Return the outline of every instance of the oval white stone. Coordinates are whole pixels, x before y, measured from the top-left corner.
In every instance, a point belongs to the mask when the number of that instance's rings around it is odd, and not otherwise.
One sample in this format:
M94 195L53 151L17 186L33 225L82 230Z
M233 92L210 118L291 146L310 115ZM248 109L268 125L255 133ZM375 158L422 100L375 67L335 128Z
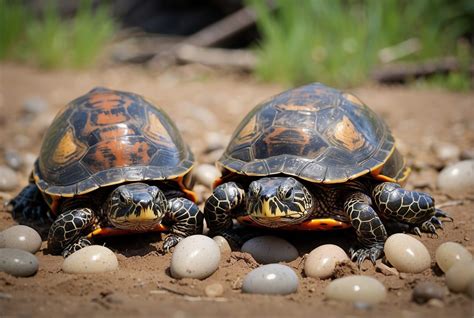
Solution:
M437 180L437 184L440 189L444 192L451 194L457 194L474 191L474 160L465 160L456 163L445 168L439 173Z
M349 258L343 249L338 246L331 244L326 244L316 248L310 252L306 258L304 267L304 271L307 277L311 277L322 278L322 279L330 277L333 274L336 264L344 261L348 261Z
M18 249L12 248L0 248L0 272L5 272L11 275L24 277L33 275L37 272L39 265L37 258L32 254L26 251Z
M62 266L62 270L67 273L79 274L80 273L95 273L112 271L118 269L118 261L116 255L109 249L103 246L97 245L92 245L83 248L73 253L65 259Z
M209 188L211 188L213 183L221 174L217 168L213 165L209 164L202 164L197 166L197 167L193 169L193 174L195 177L197 182Z
M6 229L0 233L0 247L13 248L20 249L34 254L40 249L42 242L41 238L37 231L30 227L22 225L16 225Z
M263 265L253 270L246 275L243 281L242 290L244 293L267 294L275 294L284 295L296 292L298 287L299 282L298 277L294 271L290 267L279 264L266 264L268 265Z
M474 279L474 260L468 261L461 261L457 262L453 265L450 268L446 273L446 283L449 289L454 292L462 292L467 291L469 285Z
M203 235L192 235L180 241L176 246L172 256L170 268L171 274L174 278L192 278L203 279L214 273L218 268L221 256L221 252L217 243L212 239Z
M325 288L325 295L330 299L373 304L378 303L386 298L387 293L384 285L374 278L367 276L357 275L353 275L334 280Z
M386 240L384 248L385 255L390 264L398 270L402 272L411 273L419 273L429 268L431 264L431 257L426 247L418 240L406 234L399 233L392 235Z
M265 264L283 262L289 262L295 260L298 256L298 252L296 248L291 244L285 240L281 238L274 236L260 236L251 239L245 242L242 247L240 251L250 253L253 257L258 263Z
M445 242L438 247L436 251L435 258L438 265L442 271L446 273L449 269L452 266L456 263L460 261L468 261L473 259L472 255L465 247L458 243L454 242Z

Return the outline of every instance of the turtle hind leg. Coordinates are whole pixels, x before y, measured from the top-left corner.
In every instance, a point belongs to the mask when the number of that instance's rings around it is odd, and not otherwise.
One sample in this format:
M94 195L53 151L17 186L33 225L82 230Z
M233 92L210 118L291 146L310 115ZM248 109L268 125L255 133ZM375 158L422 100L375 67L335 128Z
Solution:
M64 258L83 247L90 245L91 243L86 237L87 230L91 228L95 221L94 212L89 208L80 208L67 211L59 215L50 228L48 236L48 248L52 254L62 254Z
M371 206L371 201L370 197L363 193L359 192L355 192L348 196L344 204L344 210L356 232L358 241L361 246L360 248L351 248L351 259L360 265L368 257L375 265L375 261L382 255L383 251L384 243L387 237L387 234L384 226L377 214Z
M42 237L45 237L49 228L53 222L53 218L51 216L49 207L45 201L40 190L38 188L34 183L30 183L14 198L6 204L8 209L11 210L12 216L17 223L29 226L35 229L40 233Z
M422 192L406 190L396 183L384 182L375 186L372 192L372 196L376 205L379 210L386 218L410 225L409 226L409 231L421 236L421 232L427 232L436 235L436 229L443 228L442 221L443 218L453 219L440 209L435 209L435 201L430 195Z

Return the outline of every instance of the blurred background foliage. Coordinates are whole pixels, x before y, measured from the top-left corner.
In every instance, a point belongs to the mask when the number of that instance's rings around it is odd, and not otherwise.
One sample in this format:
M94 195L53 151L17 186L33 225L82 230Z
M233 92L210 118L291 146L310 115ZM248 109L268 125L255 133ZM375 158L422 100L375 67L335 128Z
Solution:
M280 82L289 85L318 81L341 87L357 85L366 82L376 67L394 62L414 62L450 56L456 57L462 66L460 70L415 81L418 85L441 86L456 90L466 90L472 86L472 76L469 71L473 54L472 48L474 33L474 1L470 0L303 0L242 0L210 1L200 0L191 4L233 3L231 10L221 10L221 17L245 5L254 9L257 16L256 31L250 46L259 59L254 73L263 80ZM70 67L81 68L93 65L105 47L112 41L119 30L124 27L124 19L120 21L111 8L118 4L112 1L77 0L79 4L72 15L64 16L58 9L60 2L49 0L40 13L34 12L25 0L0 0L0 60L17 60L47 68ZM167 28L182 36L195 32L204 25L219 20L219 15L214 11L209 15L190 15L191 10L201 10L186 5L189 1L179 0L175 6L187 13L178 18L162 10L157 2L142 0L142 11L152 11L153 6L162 20L148 19L145 25L160 25L161 21L167 21ZM134 20L144 21L139 15Z

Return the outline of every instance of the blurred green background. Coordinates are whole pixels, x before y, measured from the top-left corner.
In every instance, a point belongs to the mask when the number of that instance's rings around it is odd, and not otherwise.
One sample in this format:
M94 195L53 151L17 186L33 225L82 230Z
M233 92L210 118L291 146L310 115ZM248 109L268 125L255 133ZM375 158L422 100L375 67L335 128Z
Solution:
M302 1L282 0L267 1L261 0L233 1L232 11L245 5L255 10L257 16L255 37L245 46L254 51L258 59L254 72L256 76L266 81L274 81L292 85L317 81L340 87L359 85L367 81L374 70L386 64L405 62L415 63L443 57L455 57L461 67L453 71L417 80L416 84L441 86L455 90L469 90L472 86L472 75L470 71L473 53L474 15L474 0L418 0L414 1L396 0L306 0ZM26 1L16 1L0 0L0 59L27 63L46 68L81 68L94 66L104 49L115 39L118 32L126 26L113 11L114 2L85 0L77 1L78 5L73 14L65 16L58 8L58 1L46 1L39 13ZM177 25L192 20L189 15L175 21ZM178 1L182 11L187 1ZM206 1L196 1L202 5L206 5ZM232 12L221 11L222 16ZM214 4L219 1L208 1Z

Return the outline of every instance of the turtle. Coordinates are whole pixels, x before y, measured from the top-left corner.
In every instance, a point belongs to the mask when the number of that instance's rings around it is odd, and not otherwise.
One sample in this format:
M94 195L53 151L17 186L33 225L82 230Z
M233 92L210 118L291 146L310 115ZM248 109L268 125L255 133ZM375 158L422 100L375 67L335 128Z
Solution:
M288 230L325 230L353 228L358 240L350 249L351 259L361 264L366 258L374 262L382 256L388 229L407 230L420 235L421 231L436 234L437 229L443 227L442 220L449 215L435 207L435 200L428 194L402 188L411 170L395 145L395 140L385 121L353 94L345 93L320 83L313 83L283 92L261 103L248 113L235 130L222 156L216 163L221 172L221 177L214 182L214 190L205 202L204 213L210 236L221 235L237 246L243 242L233 225L233 219L245 224L266 228Z
M190 189L192 181L190 173L194 163L194 156L173 122L164 111L143 97L133 93L98 87L74 100L61 109L45 133L38 157L34 164L29 183L10 203L13 217L20 223L37 227L47 225L48 248L51 254L61 254L65 257L86 246L91 245L95 237L121 234L160 231L169 232L163 243L163 247L166 252L186 236L202 233L204 216L196 204L196 195Z

